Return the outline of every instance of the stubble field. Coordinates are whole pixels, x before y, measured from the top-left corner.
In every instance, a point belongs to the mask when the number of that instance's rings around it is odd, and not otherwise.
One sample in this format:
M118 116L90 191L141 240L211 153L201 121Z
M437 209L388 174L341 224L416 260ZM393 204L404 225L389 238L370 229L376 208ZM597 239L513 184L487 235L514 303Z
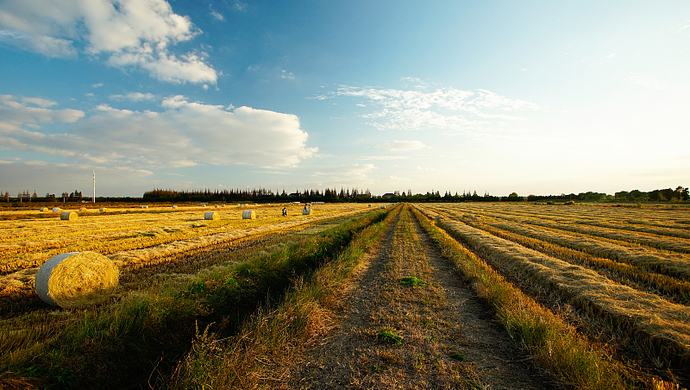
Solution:
M34 210L2 212L0 235L0 387L124 388L357 388L421 388L433 384L442 388L633 388L680 389L690 384L690 210L682 207L621 207L488 203L398 205L384 210L377 205L360 204L314 205L311 215L302 215L302 205L290 205L288 218L280 216L283 205L237 205L124 208L83 210L75 221L61 221L58 215ZM33 277L41 264L58 253L93 250L110 258L120 269L120 287L105 304L79 310L46 306L34 293ZM257 219L241 219L244 209L256 210ZM220 220L204 220L204 212L219 212Z

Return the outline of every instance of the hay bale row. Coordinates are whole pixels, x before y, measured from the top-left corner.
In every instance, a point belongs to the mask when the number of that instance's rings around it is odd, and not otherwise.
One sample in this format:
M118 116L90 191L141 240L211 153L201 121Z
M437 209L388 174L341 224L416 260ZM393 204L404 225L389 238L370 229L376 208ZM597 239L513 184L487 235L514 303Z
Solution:
M92 252L73 252L58 255L51 258L41 266L35 277L35 289L40 298L48 304L65 308L85 307L107 300L117 287L119 280L119 269L108 257Z

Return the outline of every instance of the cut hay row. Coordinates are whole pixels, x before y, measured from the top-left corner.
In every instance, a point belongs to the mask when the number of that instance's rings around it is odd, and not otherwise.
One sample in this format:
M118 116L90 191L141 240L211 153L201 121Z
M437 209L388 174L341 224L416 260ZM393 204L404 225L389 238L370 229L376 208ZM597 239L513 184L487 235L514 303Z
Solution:
M485 215L492 213L507 217L509 216L521 218L536 219L565 224L574 223L616 230L650 233L655 235L662 236L685 238L690 238L690 211L683 209L672 213L655 210L650 210L637 211L635 215L626 214L625 209L610 207L578 207L574 208L530 205L495 205L476 205L460 206L451 208L475 212Z
M638 335L644 346L652 356L656 355L665 360L683 364L690 364L690 308L669 302L655 295L638 291L632 288L614 282L591 270L550 257L507 240L496 237L458 221L444 220L438 225L465 244L505 275L509 275L538 284L560 295L582 310L607 317L622 329L627 329ZM430 217L439 219L439 214L426 212Z
M158 214L144 219L140 216L122 215L98 216L89 219L83 218L68 225L60 225L40 223L23 225L32 226L24 228L26 237L15 243L0 243L0 274L7 274L24 268L39 266L48 258L66 252L92 251L104 254L111 254L123 250L142 249L191 238L221 233L231 230L281 223L285 220L278 216L264 215L250 221L243 221L240 216L228 216L210 225L199 219L198 214L191 212L177 213L171 212L164 214ZM339 207L327 206L319 216L331 216L350 211L364 211L365 207ZM294 220L309 218L308 216L296 216ZM38 231L49 231L42 234Z
M638 244L653 248L665 250L680 253L690 253L690 243L687 239L672 237L655 235L650 233L623 231L598 227L582 225L574 223L556 222L541 219L539 215L534 215L530 217L519 217L493 212L478 212L475 216L486 216L498 218L521 224L527 224L582 234L594 237L600 237L610 239L623 245L628 244ZM462 215L462 211L454 210L446 208L444 208L454 215Z
M324 220L355 215L369 211L362 208L335 213L313 216L285 221L283 218L280 223L268 224L242 229L235 229L228 231L222 231L207 235L203 235L185 239L167 240L159 245L116 251L106 255L121 269L130 270L145 268L164 263L177 254L184 253L198 249L216 246L245 237L265 234L276 231L287 232L309 224ZM33 283L33 277L22 270L7 275L0 279L0 292L9 287L20 290ZM30 267L38 267L48 259L42 257L35 260L36 264Z
M633 265L647 271L658 273L687 280L690 280L690 255L672 253L645 248L639 248L623 246L583 236L550 229L538 228L524 224L510 223L486 223L497 228L546 241L558 245L593 255Z
M643 290L653 294L658 294L674 302L690 306L690 283L682 279L677 279L667 275L650 272L627 263L623 263L606 258L597 257L553 243L549 240L545 241L539 234L524 234L524 230L518 226L514 229L487 224L466 222L470 226L477 228L498 237L506 239L528 248L536 250L546 255L555 257L564 261L593 269L604 276L633 288Z

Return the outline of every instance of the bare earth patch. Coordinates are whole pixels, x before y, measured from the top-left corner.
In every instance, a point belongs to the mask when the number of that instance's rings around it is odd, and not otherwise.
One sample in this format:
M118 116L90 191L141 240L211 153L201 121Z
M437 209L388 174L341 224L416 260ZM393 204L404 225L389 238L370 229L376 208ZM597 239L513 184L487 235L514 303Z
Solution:
M296 362L287 387L298 389L362 388L375 389L459 388L474 389L550 389L562 387L533 364L530 356L526 355L493 319L490 309L475 295L445 258L434 248L414 218L405 209L376 247L367 255L361 267L331 307L339 321L323 340L306 352L301 361Z

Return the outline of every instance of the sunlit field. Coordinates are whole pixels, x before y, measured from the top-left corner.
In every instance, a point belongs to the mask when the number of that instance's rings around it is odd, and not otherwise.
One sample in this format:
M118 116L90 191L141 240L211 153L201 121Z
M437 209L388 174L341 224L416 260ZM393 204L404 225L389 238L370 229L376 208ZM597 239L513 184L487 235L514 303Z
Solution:
M683 207L610 207L579 205L474 204L423 204L419 208L450 234L525 293L553 311L589 337L592 343L606 346L623 360L634 359L647 369L672 372L676 369L686 375L690 356L690 210Z

